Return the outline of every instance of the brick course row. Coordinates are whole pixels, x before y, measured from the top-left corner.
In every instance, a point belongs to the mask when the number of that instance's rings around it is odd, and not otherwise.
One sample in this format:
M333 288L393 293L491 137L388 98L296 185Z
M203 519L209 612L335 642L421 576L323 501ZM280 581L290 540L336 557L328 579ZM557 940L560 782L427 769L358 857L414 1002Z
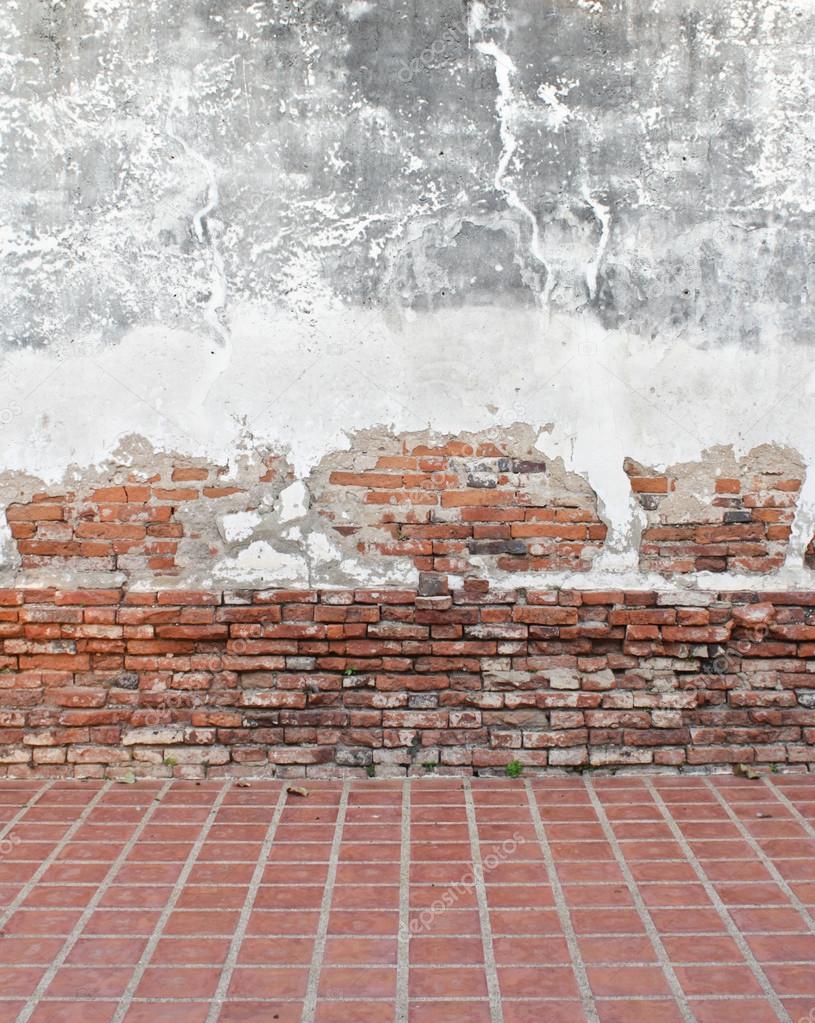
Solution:
M529 770L655 765L674 768L741 763L815 764L815 593L691 593L492 590L480 580L448 593L444 577L427 573L417 590L268 590L229 592L82 590L0 590L0 773L5 776L204 776L208 773L324 774L345 771L383 775L500 771L513 760Z

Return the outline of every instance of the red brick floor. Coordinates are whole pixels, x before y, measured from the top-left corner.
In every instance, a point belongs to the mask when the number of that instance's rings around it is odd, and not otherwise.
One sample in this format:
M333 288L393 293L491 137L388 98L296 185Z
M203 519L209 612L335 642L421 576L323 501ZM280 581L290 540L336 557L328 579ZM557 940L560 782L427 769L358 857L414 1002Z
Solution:
M676 1023L815 1022L815 775L750 780L731 777L641 777L520 781L309 782L306 798L287 793L282 783L119 784L4 782L0 787L0 1023L256 1023Z

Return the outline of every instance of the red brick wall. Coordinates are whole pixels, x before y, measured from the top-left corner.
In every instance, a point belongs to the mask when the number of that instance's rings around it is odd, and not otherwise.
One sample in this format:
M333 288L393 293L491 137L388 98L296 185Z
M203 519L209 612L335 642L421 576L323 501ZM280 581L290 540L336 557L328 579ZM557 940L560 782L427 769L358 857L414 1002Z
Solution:
M679 514L671 506L669 499L686 480L671 471L656 472L628 459L625 466L633 493L646 514L647 524L642 533L639 554L640 569L670 575L701 571L713 572L766 573L780 568L784 563L804 472L792 476L790 471L756 471L743 464L738 475L714 476L711 465L707 479L701 480L710 492L709 500L694 512Z
M437 446L405 444L400 452L380 455L369 468L330 472L329 487L348 488L356 502L355 523L334 526L343 536L358 534L366 524L372 537L358 542L359 553L409 557L420 570L465 574L477 572L476 557L490 567L509 572L558 570L587 571L606 540L607 527L599 517L596 496L582 477L553 467L537 452L510 453L509 448L473 439L473 443L456 439ZM333 521L332 498L328 487L325 492L326 518Z
M417 591L122 592L118 590L7 590L0 593L0 773L5 776L199 776L223 772L312 774L343 769L381 774L499 770L515 759L528 770L636 765L690 766L753 762L809 766L815 762L815 593L690 593L686 597L652 592L492 591L478 580L449 595L442 577L430 575Z
M124 573L128 575L141 571L158 576L173 576L181 570L176 557L181 540L190 535L178 513L186 506L202 500L206 503L246 492L242 487L222 482L225 466L166 466L149 476L138 472L116 474L122 478L111 485L97 486L84 490L34 493L30 499L9 505L6 510L6 518L18 551L21 569L51 569L64 576L65 571ZM269 459L258 482L270 483L279 476L274 460Z

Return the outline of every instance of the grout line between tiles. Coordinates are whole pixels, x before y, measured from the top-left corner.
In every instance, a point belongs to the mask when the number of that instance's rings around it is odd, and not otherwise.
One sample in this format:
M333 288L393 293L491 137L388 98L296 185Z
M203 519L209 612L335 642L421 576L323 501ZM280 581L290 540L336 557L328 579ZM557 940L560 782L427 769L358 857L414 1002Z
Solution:
M560 969L574 965L570 959L541 959L537 961L528 961L521 963L502 963L501 967L521 971ZM654 960L631 959L592 960L588 965L592 968L612 968L635 967L653 968L658 965ZM673 965L684 967L742 967L744 963L742 959L691 960L672 958ZM469 961L459 963L447 961L438 963L423 962L417 965L423 970L473 969L483 964ZM173 962L166 965L174 970L213 969L219 966L218 962L204 960L197 962ZM813 959L798 959L787 957L783 959L765 959L763 964L774 966L803 966L812 967ZM301 963L290 964L279 962L273 962L268 964L252 964L252 968L260 968L273 971L305 968ZM338 967L365 970L380 970L389 965L381 962L361 963L336 963ZM4 962L0 960L2 966L17 969L39 969L45 966L44 962ZM353 934L331 934L332 938L342 937L359 941L376 940ZM88 964L68 964L63 968L73 971L87 970L93 968ZM122 935L93 935L93 940L121 939ZM188 935L161 939L168 941L179 941L188 940ZM307 939L313 936L287 934L279 936L287 939L299 937ZM455 938L470 937L478 939L479 935L456 934ZM682 937L698 937L693 934L683 933ZM552 937L561 937L558 933Z
M313 952L303 1004L301 1023L313 1023L316 1011L319 980L323 965L331 905L333 898L343 829L347 811L350 786L350 782L346 781L342 788L330 855L328 872L320 908L320 912Z
M223 964L216 991L213 996L205 1023L216 1023L222 1006L228 992L230 982L237 963L241 945L244 939L250 918L273 843L277 828L287 802L287 787L283 786L259 854L239 918L232 937L226 959Z
M589 983L586 969L580 949L579 944L557 870L555 861L532 788L527 780L525 784L532 818L538 842L542 851L551 886L556 907L567 946L571 957L571 961L586 1018L591 1023L597 1023L599 1018Z
M484 965L490 1010L491 1023L503 1023L503 1009L492 935L491 924L474 804L470 779L466 777L463 788L467 819L469 828L473 878L481 928L481 934L484 956Z
M397 969L395 1023L408 1023L409 1006L408 1002L409 988L410 932L410 866L411 786L407 778L403 784L403 793L401 831L399 917L397 939Z

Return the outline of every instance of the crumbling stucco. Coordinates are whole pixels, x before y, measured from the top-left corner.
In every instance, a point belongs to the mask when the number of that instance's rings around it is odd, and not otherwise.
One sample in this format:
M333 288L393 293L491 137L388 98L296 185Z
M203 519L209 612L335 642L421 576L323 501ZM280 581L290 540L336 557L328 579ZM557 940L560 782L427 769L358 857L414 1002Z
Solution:
M76 585L146 587L160 581L173 586L333 586L415 584L420 570L434 570L463 581L466 576L549 568L588 570L608 531L598 514L597 499L588 483L535 446L536 433L525 425L450 438L427 432L398 436L386 431L365 431L351 438L351 450L329 454L305 479L298 479L283 455L246 450L232 467L155 451L138 438L128 438L105 465L87 473L73 466L56 488L36 478L7 473L0 481L0 498L6 501L9 537L6 544L7 580L27 585Z
M510 427L460 435L454 438L436 436L428 431L397 436L369 431L354 437L351 451L328 456L309 482L322 516L335 532L362 555L404 558L420 570L441 572L461 581L472 574L498 578L507 573L558 570L587 571L606 540L607 529L598 512L597 496L583 476L566 471L561 458L549 459L537 440L537 431L516 423Z
M397 435L387 430L365 430L349 437L349 449L330 453L304 478L299 478L284 454L246 449L232 466L156 451L139 438L128 438L105 464L89 472L73 466L57 485L7 472L0 480L0 498L6 505L3 585L128 587L294 587L415 586L421 572L443 575L454 588L475 577L506 586L568 580L592 586L597 579L644 582L653 576L678 578L683 588L721 573L770 586L786 571L803 575L811 568L811 536L805 558L792 529L806 468L795 451L765 444L738 459L730 446L708 449L701 460L658 469L627 459L623 466L631 491L632 515L637 518L630 551L609 550L609 532L604 506L586 478L569 470L544 447L547 433L516 425L454 436L427 431ZM638 569L627 575L619 568L630 554L639 560Z

